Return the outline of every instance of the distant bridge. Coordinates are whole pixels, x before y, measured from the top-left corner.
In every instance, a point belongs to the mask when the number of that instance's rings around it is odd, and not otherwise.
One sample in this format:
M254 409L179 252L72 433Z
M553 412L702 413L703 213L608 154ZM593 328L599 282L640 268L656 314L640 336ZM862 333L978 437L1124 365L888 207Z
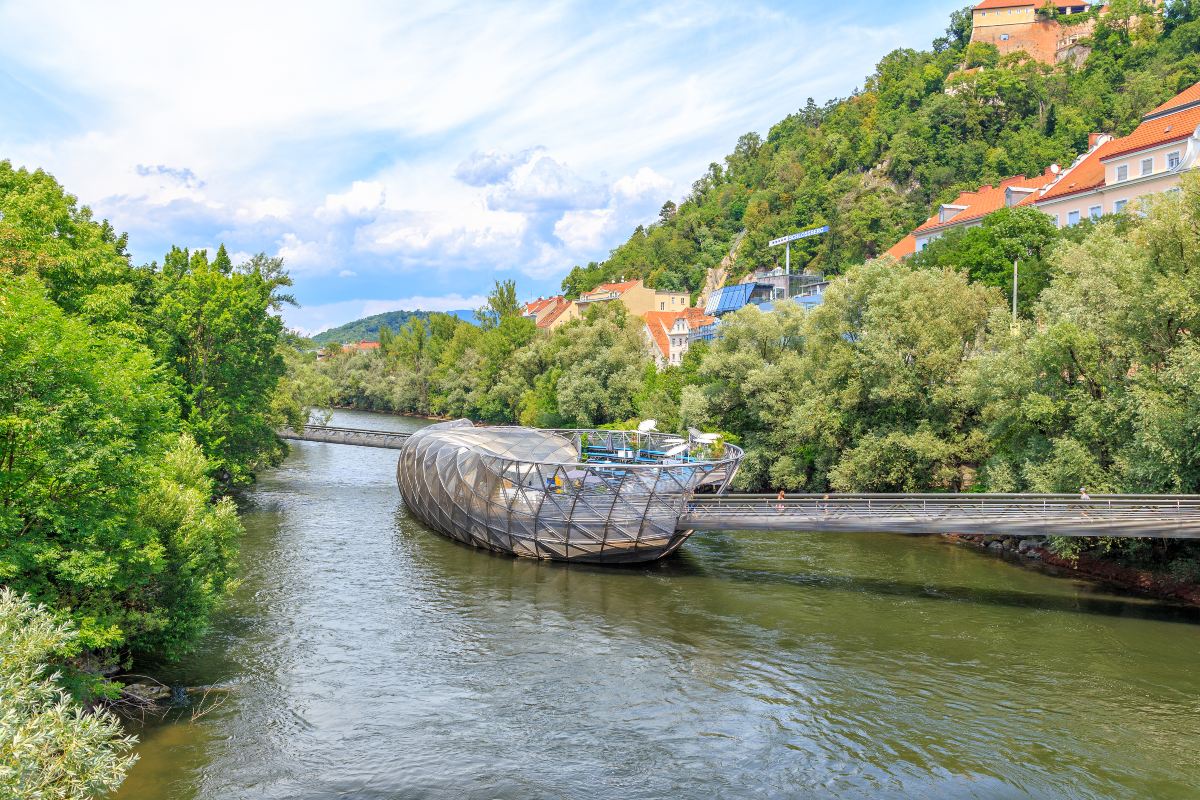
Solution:
M281 438L288 439L391 449L400 450L412 433L396 432L317 425L305 425L299 432L289 427L281 429L278 433Z
M1097 495L1085 500L1076 495L1050 494L929 494L866 494L792 495L781 501L773 494L751 494L691 495L678 519L677 530L755 530L774 531L999 534L1015 536L1114 537L1141 537L1167 539L1200 539L1200 495ZM314 425L306 425L301 431L280 430L281 438L401 450L411 433Z

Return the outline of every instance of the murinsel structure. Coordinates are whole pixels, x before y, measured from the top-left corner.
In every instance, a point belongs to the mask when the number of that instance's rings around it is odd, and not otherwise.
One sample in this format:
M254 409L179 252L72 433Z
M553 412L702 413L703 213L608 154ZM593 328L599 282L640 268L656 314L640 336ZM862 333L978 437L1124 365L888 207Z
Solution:
M403 447L397 467L397 481L407 509L429 527L458 541L495 551L533 558L586 562L629 563L658 559L676 550L693 531L677 527L695 493L724 493L743 455L741 449L706 436L696 439L650 431L544 430L521 427L476 427L466 419L434 424L412 435Z

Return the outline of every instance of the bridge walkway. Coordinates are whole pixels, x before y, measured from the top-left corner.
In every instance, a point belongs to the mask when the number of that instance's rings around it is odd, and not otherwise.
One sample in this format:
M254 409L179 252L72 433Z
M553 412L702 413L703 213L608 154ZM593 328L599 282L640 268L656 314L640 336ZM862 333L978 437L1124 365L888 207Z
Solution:
M1099 495L1083 501L1078 495L1044 494L963 494L860 494L792 495L781 501L773 495L696 495L680 518L678 527L708 530L748 530L828 532L853 531L922 533L999 534L1018 536L1086 536L1200 539L1200 495Z
M320 442L400 450L412 433L315 425L305 425L301 431L296 431L291 428L284 428L277 432L282 439Z
M792 495L781 501L771 494L693 495L678 522L677 529L831 532L861 531L865 532L996 534L1019 536L1141 537L1169 539L1200 539L1200 495L1099 495L1083 501L1078 495L1049 494L866 494ZM306 424L302 431L280 430L281 438L401 450L411 433Z

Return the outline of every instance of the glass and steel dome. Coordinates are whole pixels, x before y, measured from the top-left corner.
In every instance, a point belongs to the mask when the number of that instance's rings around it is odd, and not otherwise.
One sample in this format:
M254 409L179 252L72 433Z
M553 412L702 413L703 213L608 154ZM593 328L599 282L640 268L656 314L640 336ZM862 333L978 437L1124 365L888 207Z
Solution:
M434 424L412 435L400 453L396 478L408 511L432 529L465 543L518 556L569 561L621 563L653 560L673 552L692 532L677 526L693 493L722 493L735 473L743 451L707 437L701 441L652 431L546 430L521 427L475 427L468 419Z

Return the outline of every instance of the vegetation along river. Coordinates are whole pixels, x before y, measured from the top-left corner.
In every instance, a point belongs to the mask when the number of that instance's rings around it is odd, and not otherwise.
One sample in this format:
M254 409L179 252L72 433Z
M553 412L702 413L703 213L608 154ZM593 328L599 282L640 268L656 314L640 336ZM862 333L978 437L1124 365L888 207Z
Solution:
M1052 577L934 537L698 532L675 558L647 567L620 569L557 565L493 556L434 535L406 516L394 482L395 451L296 442L284 465L264 475L246 500L241 587L196 655L155 673L174 684L224 686L224 703L193 721L188 709L139 729L141 758L117 797L140 800L163 798L695 798L760 797L1191 798L1200 786L1200 750L1181 744L1200 741L1200 621L1195 612L1118 595L1070 578ZM334 424L410 430L426 423L402 418L339 412Z

